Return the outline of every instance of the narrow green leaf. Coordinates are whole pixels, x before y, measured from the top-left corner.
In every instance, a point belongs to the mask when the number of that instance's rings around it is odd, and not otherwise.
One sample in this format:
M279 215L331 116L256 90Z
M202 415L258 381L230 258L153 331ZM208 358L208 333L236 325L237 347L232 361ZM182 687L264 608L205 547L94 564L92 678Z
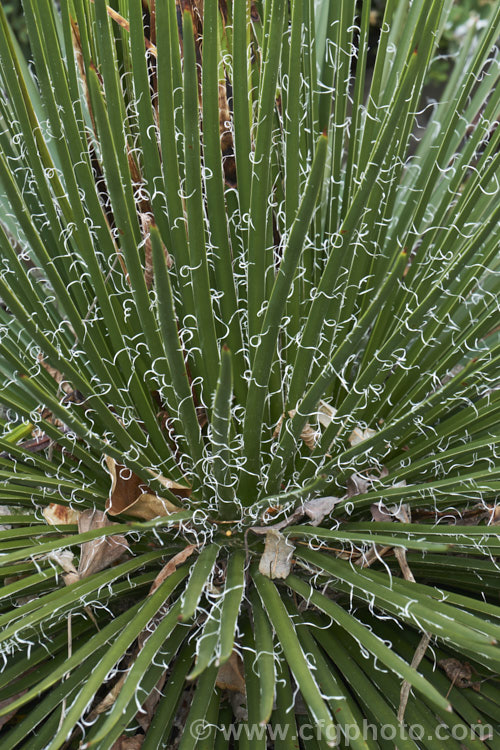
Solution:
M321 736L325 738L328 746L334 746L331 737L335 735L333 718L326 706L318 686L312 675L292 622L283 603L280 595L273 582L256 571L252 576L267 613L273 624L278 639L283 649L285 658L296 680L305 702L309 708L315 721L320 727Z
M196 610L203 592L205 586L213 570L218 555L221 547L215 543L211 543L202 550L191 569L190 577L183 595L180 618L184 623L191 618Z

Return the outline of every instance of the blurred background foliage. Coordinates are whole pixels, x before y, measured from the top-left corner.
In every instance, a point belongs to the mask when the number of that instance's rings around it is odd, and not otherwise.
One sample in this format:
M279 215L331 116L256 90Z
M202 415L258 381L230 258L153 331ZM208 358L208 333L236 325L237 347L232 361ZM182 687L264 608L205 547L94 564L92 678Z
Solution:
M448 22L441 40L439 54L436 58L430 70L428 83L436 85L445 83L452 66L451 58L456 54L460 45L469 33L473 33L472 29L479 31L485 22L494 0L455 0ZM373 0L372 4L373 10L371 19L375 40L381 26L386 0Z
M7 18L26 57L28 57L29 49L29 45L28 38L21 0L0 0L7 17Z
M430 70L429 83L437 85L446 81L452 63L448 58L456 53L460 44L475 24L478 31L487 16L493 0L456 0L441 42L440 54L436 59ZM0 0L25 56L29 58L29 42L23 15L22 0ZM373 0L372 4L373 8L371 20L372 26L372 44L375 49L385 7L385 0ZM112 0L108 0L110 5L118 5ZM150 0L143 0L143 4L147 5Z
M475 26L477 31L486 23L485 19L489 13L493 0L460 0L454 3L441 43L443 55L452 55L456 53L459 45L470 31L471 27ZM431 75L436 82L446 81L451 65L450 61L445 59L437 59L431 69Z

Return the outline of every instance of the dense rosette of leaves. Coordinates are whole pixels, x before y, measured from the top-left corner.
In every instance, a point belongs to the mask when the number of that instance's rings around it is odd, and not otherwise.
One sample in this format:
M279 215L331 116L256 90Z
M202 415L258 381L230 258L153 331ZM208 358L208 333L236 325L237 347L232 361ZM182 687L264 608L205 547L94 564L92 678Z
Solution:
M388 1L373 72L367 69L370 4L312 2L225 3L80 0L24 0L33 68L19 57L2 9L0 13L0 299L1 505L4 515L0 532L1 628L0 718L3 748L157 747L298 747L300 728L311 721L318 729L318 748L333 744L336 730L355 748L440 748L436 729L442 723L469 748L482 727L485 747L499 746L500 607L498 603L498 397L499 79L495 45L499 30L500 2L493 3L487 25L466 37L439 103L422 100L423 88L452 0ZM220 727L269 726L269 738L197 734L201 722ZM366 720L393 730L378 739L351 731ZM282 744L271 738L277 726L288 728ZM425 728L417 737L404 731L404 722Z

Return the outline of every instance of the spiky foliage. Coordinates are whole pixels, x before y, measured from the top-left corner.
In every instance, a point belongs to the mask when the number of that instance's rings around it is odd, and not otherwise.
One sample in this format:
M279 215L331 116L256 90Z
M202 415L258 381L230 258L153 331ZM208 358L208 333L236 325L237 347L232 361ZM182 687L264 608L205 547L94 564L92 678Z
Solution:
M1 401L4 406L0 472L4 530L0 532L2 656L0 716L7 717L1 748L141 747L266 747L266 735L196 738L200 720L225 727L267 724L288 730L269 747L296 747L303 723L318 726L317 747L333 744L337 726L354 748L441 748L440 723L471 747L470 725L494 727L499 711L498 494L498 253L499 81L494 46L499 31L500 3L493 4L487 26L463 44L440 102L424 106L421 89L452 3L448 0L388 1L371 81L367 69L370 3L326 2L176 2L69 1L25 0L24 9L34 61L34 76L17 54L1 10L0 179L3 209L0 233ZM355 734L365 718L386 730L382 740ZM499 747L498 726L489 730L486 747ZM425 728L412 736L401 730L403 720Z

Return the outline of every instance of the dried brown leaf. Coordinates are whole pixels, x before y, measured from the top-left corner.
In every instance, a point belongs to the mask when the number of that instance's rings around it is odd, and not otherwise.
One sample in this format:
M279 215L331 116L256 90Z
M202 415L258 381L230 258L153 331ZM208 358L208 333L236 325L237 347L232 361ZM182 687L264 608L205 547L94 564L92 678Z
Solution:
M347 490L346 497L349 498L369 492L373 487L375 483L379 482L389 474L387 467L383 466L378 472L378 475L373 473L361 474L355 473L350 476L347 481ZM375 472L375 469L370 470Z
M264 551L259 562L259 572L264 575L272 579L279 578L284 579L289 575L292 565L292 556L295 548L292 543L275 528L271 527L266 532Z
M273 432L273 439L275 439L279 436L284 419L285 415L283 414L282 414L279 419L277 423Z
M177 567L184 562L190 556L191 556L196 549L198 545L190 545L178 553L169 560L156 577L150 589L149 594L150 595L154 593L164 580L174 573Z
M75 20L71 17L71 26L73 47L75 54L75 58L78 66L80 82L83 90L94 133L97 133L93 111L92 105L87 83L87 79L80 33L78 25Z
M47 435L40 430L35 428L32 433L32 438L23 442L22 445L23 450L33 453L37 453L45 450L50 447L52 442L48 435ZM49 411L46 416L50 419L51 413Z
M225 81L219 81L219 124L221 151L223 161L224 177L226 182L232 186L236 186L237 182L237 177L236 164L234 152L234 143L231 122L232 121L231 112L228 103L228 95L227 86Z
M374 521L386 522L390 522L397 520L403 523L411 523L411 512L408 504L401 504L389 506L384 505L382 501L370 507L371 514ZM399 483L393 486L403 486L403 483Z
M91 712L86 719L91 724L97 717L97 716L106 711L115 703L120 693L122 687L130 671L130 666L120 677L107 694Z
M337 414L337 409L329 404L327 401L321 400L319 404L318 419L320 423L324 428L328 427L332 420Z
M444 511L421 509L418 508L414 510L413 515L414 519L439 519L444 517L448 520L453 517L455 525L479 525L482 521L486 521L490 524L495 525L500 521L500 506L489 505L482 503L466 510L449 508Z
M110 750L140 750L145 739L145 734L137 735L132 737L123 735L116 740L110 748Z
M129 31L129 21L108 5L106 8L108 16L114 21L122 28L127 31ZM155 46L149 39L145 37L144 42L147 49L157 58L157 50Z
M78 573L81 578L85 578L110 566L129 550L129 546L124 536L120 535L112 535L92 540L81 545L81 552ZM79 533L84 533L89 530L108 527L114 525L102 511L87 509L81 513L78 523Z
M358 495L367 493L370 489L372 485L371 477L358 474L352 474L347 481L347 494L346 492L347 499Z
M415 579L411 570L408 564L406 554L406 550L401 547L395 547L394 552L400 568L402 573L405 580L415 583Z
M415 652L410 665L412 668L417 669L424 656L431 639L431 635L428 633L424 633ZM411 686L407 680L404 680L400 692L400 703L397 716L399 722L403 722L404 715L410 694Z
M62 569L64 571L62 575L64 582L68 586L81 580L81 577L78 571L73 564L74 555L69 549L50 552L48 557L56 562ZM97 629L99 629L94 615L90 607L85 605L84 610L95 625Z
M49 524L54 525L77 524L80 516L80 511L76 511L68 506L52 503L51 503L43 509L43 515Z
M360 554L353 562L357 565L362 568L367 568L371 566L374 562L378 561L393 548L389 546L380 547L377 545L372 545L372 547L367 551Z
M449 658L438 661L438 665L445 673L453 686L463 689L471 687L473 689L478 693L480 689L480 682L472 682L473 669L468 662L461 662L457 659L453 658Z
M371 515L373 520L377 522L393 522L394 520L393 516L388 510L382 502L377 504L371 504L370 509Z
M155 494L146 492L140 494L137 498L131 505L118 509L116 496L107 507L107 511L111 516L123 513L144 520L151 520L160 516L168 515L179 511L179 507L175 505L165 498L161 498Z
M65 381L64 376L62 373L52 366L45 362L43 355L39 353L38 360L41 365L54 379L61 388L66 394L71 394L73 390L69 382Z
M4 516L11 515L11 511L9 507L4 505L0 505L0 516ZM5 531L11 529L11 525L9 524L0 524L0 531Z
M148 520L179 511L179 507L164 498L158 497L136 474L106 455L106 463L112 479L111 491L106 506L107 513L112 516L124 513L142 520ZM182 497L189 497L191 490L187 487L179 484L174 481L161 476L154 477L167 489Z
M294 510L293 513L282 521L272 526L268 526L252 527L251 530L257 534L267 534L268 530L272 528L277 531L291 525L305 516L311 520L311 525L318 526L323 520L343 498L329 496L318 498L305 502Z
M306 502L303 507L305 515L311 519L311 525L318 526L323 520L334 508L337 504L341 502L343 498L327 496L326 497L318 498Z
M114 705L129 674L130 670L141 649L136 649L128 667L123 673L107 694L91 712L86 719L89 723L93 722L99 715L107 711ZM161 691L165 683L166 677L166 673L164 673L142 706L140 711L135 715L144 732L148 729L154 716L155 708L161 697Z
M162 696L161 692L166 681L166 671L160 678L142 706L142 710L136 714L136 718L144 732L147 732L155 715L156 708Z
M69 549L57 550L50 553L47 557L53 560L64 570L62 575L65 585L70 585L80 580L80 577L76 568L73 563L74 555Z
M151 289L153 284L154 276L152 250L152 245L150 235L151 226L154 224L151 214L145 213L140 213L141 224L145 245L144 244L145 254L145 268L144 275L147 288ZM172 259L164 245L164 250L167 267L171 268L173 263Z
M321 399L317 415L319 423L324 429L328 428L337 413L337 409L327 402ZM352 447L353 447L370 438L377 434L375 429L367 428L363 429L360 427L356 427L349 436L348 441ZM314 430L307 422L300 436L312 451L316 447L320 434L317 430ZM275 438L279 435L285 415L283 414L277 424L273 436ZM296 411L292 410L287 413L292 419ZM339 430L342 428L339 423Z
M302 430L300 437L311 451L316 447L320 433L312 428L308 422ZM273 433L273 438L277 438L279 436L285 416L284 413L278 421ZM289 410L288 415L291 419L296 415L296 410Z
M499 505L492 507L491 514L491 525L500 525L500 505Z
M217 673L216 684L219 688L245 694L246 690L243 663L241 658L234 650L230 657L225 663L221 665Z
M140 653L143 644L139 644L134 650L133 654L129 657L126 668L108 693L91 712L87 718L87 721L92 722L102 713L110 709L116 701L135 661ZM166 671L160 678L155 687L143 704L140 711L136 715L137 719L144 731L148 729L154 715L154 710L161 696L161 691L165 683L166 677Z
M363 429L356 427L351 434L348 439L348 441L352 447L353 447L370 438L377 434L376 430L371 429L369 428Z
M232 709L235 721L240 722L246 722L248 719L248 713L246 697L244 693L233 691L228 691L227 697Z
M305 426L302 430L301 434L301 438L308 448L312 451L314 450L317 444L320 433L309 425L307 422Z
M15 701L23 696L27 692L26 688L15 695L0 701L0 709L4 708ZM15 716L20 707L19 707L0 717L0 729L6 724Z
M387 508L382 502L370 506L372 519L377 522L393 522L397 520L404 523L409 523L411 519L409 506L405 505L395 505ZM367 553L363 553L355 560L355 564L361 567L368 567L388 552L394 548L390 546L381 547L374 545ZM403 574L406 580L414 581L415 580L407 562L405 550L396 546L395 554ZM380 476L387 476L387 471L385 467Z

